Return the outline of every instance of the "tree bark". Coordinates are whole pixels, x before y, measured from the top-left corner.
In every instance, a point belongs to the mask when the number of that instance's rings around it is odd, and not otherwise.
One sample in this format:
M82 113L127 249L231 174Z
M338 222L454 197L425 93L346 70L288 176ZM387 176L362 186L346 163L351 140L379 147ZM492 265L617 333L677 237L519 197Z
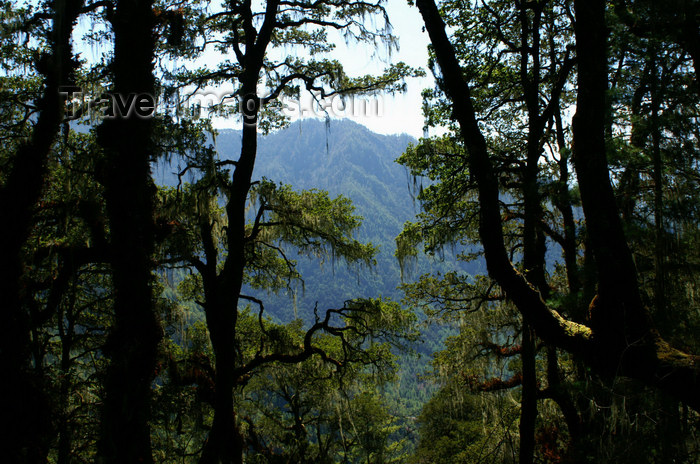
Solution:
M104 350L110 361L104 382L104 393L97 461L103 463L120 463L152 462L149 419L150 413L151 383L154 377L158 346L162 336L162 330L153 304L152 285L153 253L154 249L153 202L155 191L150 171L150 160L153 155L152 120L132 114L128 116L117 113L114 119L105 120L98 129L98 141L105 151L105 159L98 174L103 185L110 227L111 262L114 293L114 323ZM153 71L155 42L154 31L155 22L151 0L118 0L112 24L114 33L114 56L112 64L114 94L123 98L136 94L153 94L155 89Z
M533 6L532 23L528 11L529 7L523 1L520 5L521 39L520 81L523 90L528 120L528 131L526 141L526 164L521 186L524 206L523 235L523 272L545 299L548 294L548 287L545 276L545 262L546 246L541 227L543 216L538 183L541 138L545 127L540 112L539 96L540 88L540 37L539 33L541 14L537 6ZM519 431L520 444L519 464L531 464L534 458L535 440L535 429L538 411L535 334L526 317L522 326L522 392ZM530 67L530 57L533 63Z
M696 393L700 385L700 360L698 356L684 353L671 347L650 325L637 288L636 271L623 233L610 182L605 154L604 125L606 108L605 99L607 83L605 4L600 0L575 2L577 48L579 68L577 113L574 122L575 163L590 242L598 273L598 293L591 303L592 322L590 326L569 321L547 305L527 279L512 266L505 248L499 202L499 189L484 137L480 130L470 95L470 89L445 30L445 25L433 0L417 0L416 4L421 12L441 70L443 89L453 104L453 116L459 124L469 158L471 176L476 177L480 207L479 231L490 276L496 280L509 298L545 341L582 356L588 364L605 375L622 374L661 388L695 409L700 411L700 398Z
M535 337L534 332L526 321L523 325L521 360L522 358L522 387L521 410L519 429L520 437L519 460L519 464L531 464L534 458L535 438L535 427L538 413L537 408L538 397L537 392L536 358L535 345Z
M35 328L27 309L27 304L34 296L29 293L23 280L25 261L23 249L31 233L35 205L40 198L44 185L50 151L59 132L64 112L64 98L60 93L61 87L71 82L75 66L70 39L75 22L82 6L82 0L56 0L50 4L52 11L52 28L48 35L50 52L41 59L42 66L38 70L44 77L44 90L36 105L38 114L30 139L20 145L14 157L4 185L0 189L0 217L4 218L0 233L0 301L4 331L0 341L0 363L4 370L4 386L0 414L3 418L0 437L3 456L11 462L44 462L54 433L51 424L51 405L43 375L33 368L31 360L31 331Z
M610 344L624 343L626 329L632 330L636 340L647 328L637 287L637 276L631 253L623 233L622 226L609 176L606 154L605 135L605 115L609 112L606 101L607 83L607 30L605 24L605 3L600 0L589 2L576 2L576 31L579 80L578 84L577 107L573 120L574 148L574 163L579 183L586 225L599 275L598 304L610 302L610 309L592 314L592 323L606 335Z
M570 293L577 295L581 289L582 285L577 261L578 257L578 252L576 244L576 226L574 218L569 187L569 169L568 164L570 151L566 144L563 125L561 115L561 110L558 103L555 112L555 127L557 143L560 159L558 163L559 167L559 186L558 193L554 201L555 205L560 211L562 215L563 227L563 242L562 246L567 276L568 286ZM583 315L577 314L577 322L583 321Z
M239 382L236 373L239 362L236 355L236 329L238 305L246 262L246 223L245 212L257 151L257 86L265 55L276 21L278 0L267 1L265 16L259 32L255 34L249 5L244 8L243 19L249 32L246 36L246 47L242 65L245 70L240 79L244 108L251 98L255 100L255 111L245 113L241 152L227 194L226 212L228 220L226 233L227 256L220 274L210 279L216 282L210 289L205 308L210 337L216 358L215 403L214 421L199 462L203 464L239 464L243 462L243 439L237 424L233 398L234 388Z
M216 370L215 387L214 421L199 462L203 464L233 463L238 464L243 462L243 439L237 424L233 398L234 388L238 382L236 371L239 361L237 357L236 331L239 297L241 291L246 260L245 253L245 210L257 149L257 129L255 123L243 125L241 156L238 160L226 207L228 222L227 232L228 254L221 273L212 277L216 283L208 293L205 309L210 338L215 355L215 366Z

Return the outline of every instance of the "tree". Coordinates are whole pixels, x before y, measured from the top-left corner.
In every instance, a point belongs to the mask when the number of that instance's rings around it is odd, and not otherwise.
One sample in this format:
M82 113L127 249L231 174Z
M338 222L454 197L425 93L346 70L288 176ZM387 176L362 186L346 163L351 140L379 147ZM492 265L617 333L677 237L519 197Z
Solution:
M400 442L389 446L389 436L397 429L385 405L377 391L394 376L397 367L392 357L384 350L389 347L377 344L374 348L379 356L374 356L376 363L368 365L362 360L347 362L340 369L318 357L309 359L297 364L270 364L261 369L246 387L242 396L250 398L238 406L245 418L248 440L254 452L248 454L248 459L264 458L268 462L297 462L301 463L351 461L389 462L402 451ZM337 337L327 334L317 338L316 344L331 358L342 359L343 342ZM304 335L300 319L283 329L297 338ZM251 325L254 329L259 324L253 319Z
M539 79L528 73L523 80L517 56L528 56L525 69L541 66L539 104L544 109L546 131L533 137L544 150L537 161L536 195L528 197L542 204L534 222L538 239L546 235L547 259L539 258L548 275L540 292L548 306L570 321L587 324L591 321L584 305L595 296L596 272L585 221L576 222L579 190L569 177L570 149L565 107L572 105L573 81L555 72L573 64L573 16L566 3L518 4L484 1L467 10L449 1L439 10L453 34L455 56L470 82L471 95L498 186L503 244L515 267L536 286L536 267L525 265L525 229L527 140L538 114L527 110L527 92L522 86ZM636 38L612 15L608 17L615 33L610 45L615 57L610 63L612 113L606 118L606 142L616 150L608 152L616 199L621 202L625 229L640 275L639 288L660 333L675 345L693 349L693 337L678 330L665 331L669 320L684 331L695 318L692 302L678 305L674 299L687 297L682 283L671 291L663 282L684 282L684 278L668 278L673 269L684 265L684 276L694 279L688 265L694 253L674 254L676 240L692 240L676 210L691 218L691 196L675 189L686 184L688 168L671 155L681 141L694 140L693 135L681 135L683 125L692 119L695 92L687 93L694 79L688 77L688 57L678 45L666 43L664 37ZM600 449L595 460L617 462L652 456L660 447L647 448L645 434L656 427L650 423L633 431L625 426L632 417L661 412L666 418L660 423L687 424L683 410L660 394L651 394L633 383L597 369L594 373L582 365L580 353L572 357L537 342L536 359L546 375L537 374L537 399L545 411L554 399L566 424L571 442L566 452L571 460L594 447ZM399 251L410 255L421 240L429 252L457 242L468 246L460 258L471 259L480 255L478 184L453 112L453 100L439 89L428 93L432 106L428 107L427 124L446 124L455 134L423 140L400 159L415 175L428 176L433 182L419 193L424 211L416 224L409 225L399 239ZM482 313L498 319L488 305L502 296L492 282L482 283L452 272L443 276L425 277L409 288L410 299L455 313L460 325L465 360L446 362L460 379L465 366L478 366L482 340L471 332L484 324ZM527 47L517 47L521 20L519 8L526 8L531 25L540 14L540 61L530 55L538 48L530 38ZM545 458L559 426L549 417L540 417L536 439ZM671 433L679 441L661 445L681 460L692 454L682 433ZM522 377L514 376L487 384L507 388L521 388ZM435 70L439 87L449 80L444 69ZM492 330L498 352L506 351L499 332ZM685 144L686 162L695 158L693 142ZM653 84L650 62L657 62L657 74L665 77ZM551 258L558 247L563 254L563 262L552 265ZM483 374L462 384L482 386ZM595 403L612 405L608 412L596 411ZM605 436L609 445L602 446L594 436ZM671 194L660 187L665 184L675 186ZM617 428L615 438L603 431ZM561 94L549 92L561 85ZM662 120L664 137L658 129ZM652 253L647 243L655 242Z
M301 329L278 328L264 319L264 302L253 296L241 294L241 298L257 306L258 318L244 317L239 309L236 316L239 320L234 331L225 335L234 338L235 356L227 368L231 377L230 401L232 418L235 403L234 390L241 391L257 376L265 376L270 369L282 369L285 364L295 365L306 361L328 363L343 374L352 365L381 365L388 352L379 346L365 345L372 340L398 341L402 337L409 337L410 316L397 305L377 300L348 301L342 308L326 310L324 316L315 311L315 321L297 335L294 343L287 334L288 329L293 334ZM374 251L371 245L364 245L351 238L352 230L359 225L358 218L352 215L352 207L345 198L330 199L324 191L293 192L288 186L278 186L264 179L253 190L257 204L254 222L245 229L249 242L243 280L254 289L275 290L289 285L289 280L299 278L294 263L287 258L286 248L296 249L302 254L369 264ZM224 249L226 216L223 209L216 206L216 197L206 190L211 178L206 176L182 192L173 191L165 204L176 205L179 214L171 216L179 222L179 229L173 237L172 255L174 260L188 263L198 272L189 287L190 297L207 311L212 299L211 289L214 269L208 269ZM236 444L226 440L226 459L241 459L245 448L241 419L229 423L237 439ZM339 346L333 350L324 349L318 337L323 331L338 339ZM217 382L213 379L214 390L213 407L215 428L217 414L222 415L216 392ZM212 371L219 379L218 363L213 365ZM212 339L212 346L216 357L216 344ZM212 330L209 319L207 325L211 334ZM207 441L212 440L213 429ZM202 459L210 459L204 453Z
M489 273L544 340L579 356L605 376L622 374L660 388L694 408L698 409L697 396L693 393L697 385L697 356L682 352L668 344L649 321L648 312L640 297L636 271L622 226L610 180L606 155L605 128L607 76L605 14L605 2L575 2L576 18L576 46L578 67L576 115L573 122L574 160L589 242L587 247L594 258L597 277L597 293L589 306L590 320L584 323L566 319L548 303L529 276L518 271L511 262L504 239L497 172L487 144L478 122L470 86L462 71L446 32L444 23L434 1L417 1L417 5L421 12L440 67L442 88L452 104L452 115L457 122L468 155L469 171L476 184L479 206L479 233Z
M566 156L559 161L559 175L565 180L558 183L544 176L556 164L544 157L544 147L552 144L556 115L561 112L561 102L570 98L565 90L573 64L570 39L573 33L564 4L559 2L521 3L492 1L478 3L472 8L466 9L448 2L442 11L459 42L456 51L473 83L474 101L479 114L484 115L481 123L498 172L496 176L506 214L503 219L506 249L511 257L516 256L518 268L538 290L544 299L551 299L553 290L547 281L546 242L552 215L545 207L546 202L554 200L568 221L562 240L569 249L575 235L566 179ZM468 159L460 137L447 136L423 141L398 160L412 169L414 175L441 180L420 193L425 212L415 230L412 225L400 239L410 247L423 240L431 251L459 240L470 247L460 258L473 260L479 240L476 235L478 207L475 200L476 183L469 173ZM514 330L522 338L517 352L522 362L517 385L522 391L519 452L521 462L533 462L538 395L536 365L536 340L528 318L517 320L523 327ZM493 284L471 285L464 278L449 274L438 284L424 279L426 293L418 298L435 296L439 304L460 307L464 311L478 311L480 298L485 302L501 298L492 290ZM427 112L428 123L454 125L449 119L451 102L445 100L439 92L428 92L433 104ZM569 260L576 260L575 251L566 254ZM434 71L441 86L445 78Z
M205 214L200 230L205 259L198 262L192 257L202 279L205 296L204 307L216 360L215 418L200 462L241 462L242 440L236 424L233 391L238 380L268 357L261 356L248 366L237 363L236 330L238 319L238 307L247 267L254 263L255 243L262 226L266 205L259 209L252 230L246 226L246 208L253 184L252 177L257 148L257 129L259 121L264 121L266 107L272 115L281 103L278 96L298 95L300 85L324 98L345 94L401 89L400 80L411 71L400 62L380 77L347 78L338 62L327 60L306 60L291 56L273 62L268 55L269 49L293 43L313 54L331 51L324 28L337 29L350 38L362 41L393 40L385 31L371 31L361 21L362 16L379 14L386 24L387 19L381 5L330 0L311 4L270 0L262 11L256 11L251 2L235 2L205 19L214 37L204 36L204 44L214 43L235 56L235 62L226 61L215 70L201 70L178 77L177 86L193 84L201 86L226 80L233 84L242 109L243 123L241 152L231 174L216 166L204 176L218 183L210 187L226 196L226 230L221 243L227 254L220 262L211 225ZM333 244L334 237L302 224L295 230L309 233ZM267 95L257 94L260 84L270 88ZM366 252L353 252L354 258L368 259ZM307 357L315 352L308 345L302 355ZM273 116L267 123L274 127L277 119ZM289 360L302 360L293 356Z
M35 294L36 304L47 317L32 333L35 360L50 381L46 384L46 392L51 400L52 422L55 426L54 454L48 456L58 464L67 463L79 456L93 459L98 435L101 386L99 379L103 374L106 362L100 353L113 316L113 307L109 261L107 221L101 187L94 178L96 142L93 134L71 132L56 144L49 161L46 183L34 220L35 224L31 239L35 245L32 271L27 276Z
M82 8L82 1L56 0L30 18L30 11L15 10L13 5L3 5L3 20L10 26L2 31L11 42L24 31L37 38L43 47L35 52L38 58L35 70L41 75L43 88L35 93L31 87L23 92L27 100L18 102L12 97L8 101L28 106L34 106L34 110L22 112L15 107L3 111L2 121L11 139L10 146L15 150L2 160L6 165L0 188L0 214L6 224L2 229L0 240L0 296L7 333L2 339L0 363L6 368L7 380L6 399L3 403L3 415L6 419L1 434L6 455L14 461L39 462L46 458L52 433L50 426L50 406L45 393L44 380L31 355L31 331L39 324L30 310L32 297L26 290L25 269L30 260L24 251L33 225L33 213L44 186L49 155L60 129L65 98L60 92L62 87L73 83L75 64L71 43L73 27ZM26 69L31 59L20 52L8 57L10 62ZM45 20L50 20L50 27L34 29L37 23L42 27ZM4 76L3 80L11 82L14 77ZM26 83L19 77L19 84Z
M445 464L457 462L476 462L483 463L516 462L515 431L517 427L517 410L509 405L512 401L504 395L488 398L484 395L477 395L465 392L461 385L453 383L444 386L425 406L419 418L421 438L414 456L408 461L418 464Z
M150 174L150 162L154 156L152 119L134 114L122 115L112 106L116 117L104 120L97 131L98 142L104 151L104 160L97 170L97 178L103 184L110 229L110 247L115 320L104 350L110 361L104 384L105 394L102 411L98 459L104 462L152 462L149 424L151 383L153 379L158 347L163 333L153 305L153 283L154 222L153 202L155 191ZM129 97L154 94L155 20L152 1L118 1L110 22L114 36L114 52L111 64L113 94L123 101Z

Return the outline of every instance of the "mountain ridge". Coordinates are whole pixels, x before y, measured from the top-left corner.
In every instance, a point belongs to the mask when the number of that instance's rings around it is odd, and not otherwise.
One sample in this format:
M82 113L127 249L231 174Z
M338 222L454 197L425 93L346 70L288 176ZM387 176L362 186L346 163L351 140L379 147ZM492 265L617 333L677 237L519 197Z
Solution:
M364 126L348 120L331 120L328 125L323 121L311 119L294 122L287 128L259 138L256 166L253 175L254 181L265 177L275 182L290 184L296 189L309 189L314 188L328 191L332 196L343 195L352 200L358 214L366 219L382 217L388 219L393 237L399 233L404 222L414 216L416 210L410 197L407 170L393 161L416 139L408 135L385 135L373 133ZM221 159L235 160L240 150L240 130L220 130L214 142ZM367 239L375 241L382 238L368 230L373 228L365 222L362 235L368 234ZM377 203L377 198L383 198L387 203Z
M347 120L335 120L325 121L311 119L294 122L286 128L259 138L253 181L265 178L277 183L290 184L295 190L316 189L328 191L331 196L343 195L352 201L356 215L364 218L356 235L357 239L379 247L376 266L369 270L353 271L340 263L323 264L292 252L287 256L298 261L298 268L306 284L294 295L268 295L264 298L270 313L281 319L295 317L299 308L299 316L307 317L317 303L319 308L339 306L347 299L362 297L391 297L398 300L401 296L396 288L401 280L400 268L394 256L395 238L400 232L405 222L411 220L417 212L417 206L411 197L408 170L394 162L410 144L417 141L408 135L389 135L377 134L357 123ZM221 160L236 160L241 152L241 131L220 129L212 142ZM174 160L169 164L161 163L154 167L157 183L164 185L177 185L179 167Z

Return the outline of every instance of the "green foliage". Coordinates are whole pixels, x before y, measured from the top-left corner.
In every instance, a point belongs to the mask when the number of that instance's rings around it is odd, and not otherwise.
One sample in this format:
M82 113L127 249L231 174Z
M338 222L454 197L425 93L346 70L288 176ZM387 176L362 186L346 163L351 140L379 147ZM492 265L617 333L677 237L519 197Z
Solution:
M504 437L498 428L513 427L516 416L513 406L503 402L497 405L498 409L494 410L494 405L487 406L486 400L482 397L466 394L458 388L444 387L426 404L419 418L421 439L416 452L409 462L419 464L440 464L492 462L513 462L510 454L512 437L508 433ZM498 426L484 425L489 423L500 422ZM496 414L499 420L494 420L491 414Z
M516 462L519 436L522 319L485 273L478 238L479 205L473 176L449 100L440 89L443 76L431 57L439 88L424 91L426 125L446 127L446 135L414 142L408 136L381 137L348 122L303 122L286 131L285 100L309 92L321 109L329 98L404 91L406 78L423 73L397 62L377 76L349 76L334 57L333 28L347 41L361 45L396 47L382 2L325 0L282 2L265 40L265 2L236 2L211 8L209 2L155 2L155 33L158 39L157 80L162 101L181 105L177 115L161 113L153 121L153 171L177 169L169 187L154 187L157 208L147 231L155 238L153 304L165 330L152 387L151 444L157 462L196 462L215 421L216 354L211 342L213 291L232 270L228 259L241 245L244 288L224 311L238 315L226 340L233 340L235 422L245 443L246 463L400 463ZM28 343L22 366L46 395L46 423L34 424L50 445L42 461L60 463L95 461L105 376L114 327L111 229L104 201L105 157L95 138L86 102L66 102L78 115L78 121L62 121L60 136L52 140L39 200L32 205L27 235L17 247L20 319L2 312L8 326L26 329ZM674 345L697 352L699 262L697 80L676 19L647 1L610 7L609 165L625 228L637 266L643 297L660 332ZM540 231L547 234L548 305L567 317L586 320L581 307L596 277L587 275L586 226L580 215L578 187L568 172L571 153L568 114L573 112L574 79L562 70L572 70L575 47L569 1L519 3L496 0L483 2L441 1L441 12L453 36L498 178L506 248L522 272L524 182L530 128L539 125L536 189L542 211ZM572 357L537 343L534 356L539 394L536 457L539 462L697 462L698 415L678 402L626 379L598 377ZM48 69L59 3L27 4L0 2L0 189L5 189L20 146L34 138ZM228 102L256 90L261 100L258 128L271 136L260 140L255 173L235 206L241 132L213 131L211 120L192 117L184 111L196 89L231 83L227 102L215 105L210 117L239 114ZM76 52L72 79L90 98L111 87L112 6L99 1L80 11L90 32L73 31ZM562 394L570 400L584 430L576 437L562 406ZM404 304L395 303L395 284L412 270L420 277L403 285ZM567 231L573 233L574 260L558 260ZM244 214L243 240L234 244L230 228ZM434 352L431 372L412 351ZM423 209L417 217L407 194L407 184ZM572 232L563 224L567 207L576 216ZM585 282L577 288L570 283L572 274ZM398 160L407 173L391 161L408 145ZM17 218L3 217L7 229Z
M455 246L468 246L461 259L479 258L479 206L474 178L478 173L469 173L464 137L474 137L455 121L458 99L469 98L487 143L488 156L498 183L505 249L514 265L542 292L551 307L572 320L587 321L586 307L596 289L578 188L570 172L571 141L569 115L574 113L575 76L571 73L575 51L572 11L568 2L521 3L496 1L482 2L439 2L440 14L451 34L451 42L472 95L445 95L445 77L432 54L431 67L437 79L436 89L423 91L426 125L446 127L447 135L421 140L398 159L416 176L425 176L432 181L418 193L423 211L414 222L407 223L397 239L397 255L403 266L418 257L421 246L428 254ZM642 292L660 331L680 347L695 347L693 336L686 332L690 320L697 322L694 297L687 292L695 278L687 260L695 255L687 249L676 255L677 243L694 243L695 232L684 224L697 212L691 194L696 178L687 174L696 167L697 136L684 131L695 117L697 93L688 86L696 75L689 66L688 45L674 31L684 16L671 20L644 1L610 8L610 80L607 154L626 233L635 256ZM635 430L626 427L628 414L649 414L652 402L677 426L683 421L677 404L668 404L629 382L599 378L568 357L537 346L535 356L539 392L544 396L555 391L554 402L539 399L535 457L545 462L591 459L596 462L658 462L661 447L683 462L695 453L678 433L664 445L642 444L653 426L648 423ZM496 301L504 297L488 278L447 271L419 277L419 281L402 286L408 302L460 330L433 361L444 389L500 390L491 396L513 395L519 402L516 373L525 366L514 355L521 324L518 314ZM458 454L470 446L458 440L469 433L468 427L439 439L427 428L421 430L420 462L483 462L477 457ZM542 279L522 262L525 253L534 251L525 224L536 214L533 239L542 241ZM585 431L574 437L576 423L562 421L573 410ZM504 423L494 428L504 434ZM636 402L643 396L651 403Z
M351 237L360 225L360 217L353 215L354 208L349 199L340 196L331 200L328 192L316 190L295 192L287 185L276 185L264 179L253 190L252 197L259 213L255 223L251 225L251 234L258 234L255 239L265 244L285 243L297 250L300 255L309 256L323 261L328 256L333 262L337 258L345 259L349 263L357 262L368 266L374 264L373 257L377 250L370 244L362 244Z

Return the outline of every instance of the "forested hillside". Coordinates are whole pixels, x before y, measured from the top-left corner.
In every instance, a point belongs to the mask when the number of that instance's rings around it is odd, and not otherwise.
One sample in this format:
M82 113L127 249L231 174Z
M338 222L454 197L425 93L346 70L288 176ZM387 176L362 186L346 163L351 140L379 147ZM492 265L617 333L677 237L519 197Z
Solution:
M363 267L349 266L330 257L322 262L291 250L287 256L296 261L297 268L304 281L283 290L264 294L265 310L276 321L288 322L298 317L308 324L313 320L313 308L326 308L352 298L389 298L398 302L405 298L400 284L422 274L458 270L470 274L484 272L483 262L461 263L454 261L454 249L447 250L437 256L421 256L406 269L403 281L400 264L396 257L396 238L406 222L413 220L420 209L420 204L415 196L427 179L414 178L407 169L394 161L416 140L406 135L388 136L377 134L353 121L309 119L293 123L289 127L261 138L254 179L266 178L302 189L319 189L349 198L362 220L355 237L378 247L374 265ZM397 352L398 378L390 385L386 385L385 399L390 405L390 413L398 416L400 423L411 430L410 439L416 441L415 418L435 387L435 381L424 377L432 355L441 348L447 335L453 333L452 324L441 324L436 320L427 320L424 310L411 307L421 324L421 337L407 346L407 351ZM211 141L221 160L233 159L240 150L241 131L219 130ZM165 185L176 186L181 168L174 162L155 166L156 180ZM205 316L194 307L190 318L202 320ZM171 275L170 286L185 275L180 272Z
M388 464L700 463L700 129L700 4L696 1L615 0L445 1L372 2L349 0L181 1L159 0L0 1L0 364L3 374L0 408L0 460L11 463ZM360 125L334 118L339 107L405 93L409 82L430 72L434 78L410 117L425 120L424 137L378 135ZM400 61L397 32L410 23L396 11L413 14L429 47L427 62L417 68Z
M359 240L369 242L378 247L375 265L367 268L350 268L331 259L323 263L293 254L289 258L297 259L300 272L305 278L305 285L295 287L294 293L282 292L277 299L273 296L268 307L272 314L284 319L291 317L289 310L296 302L297 309L307 316L316 303L323 307L358 296L374 297L383 296L399 301L404 295L398 288L401 283L401 268L397 259L395 238L399 235L405 222L412 220L421 208L416 196L428 179L415 178L406 168L395 162L408 146L417 141L408 135L387 136L373 133L363 126L348 120L332 120L327 123L315 118L292 123L289 127L261 138L253 178L259 180L265 178L277 183L288 184L297 189L317 189L327 191L332 196L342 195L350 199L357 215L364 218L355 235ZM407 269L406 279L425 273L459 268L470 274L484 272L483 264L473 263L466 265L454 262L452 250L446 250L447 256L423 257ZM240 150L241 131L219 130L212 141L220 158L224 160L233 159ZM157 181L165 185L176 186L181 168L176 160L171 163L162 163L154 168ZM286 314L279 313L285 308Z
M323 306L329 304L332 297L339 301L356 296L361 288L369 296L400 296L396 288L400 280L399 265L394 257L395 247L394 238L398 235L404 223L414 217L419 206L411 198L408 170L394 162L414 139L407 136L384 136L373 133L358 124L348 121L331 121L328 126L323 121L313 119L295 123L283 130L261 138L253 179L265 178L277 183L289 184L298 189L316 189L328 191L331 196L343 195L351 199L356 213L364 219L357 232L357 238L379 246L378 266L352 273L343 265L330 260L323 265L301 258L300 266L308 281L305 292L299 291L299 299L304 296L302 307L312 307L316 300ZM221 159L234 159L240 150L241 131L219 130L214 144ZM177 185L177 177L172 173L179 172L176 166L157 166L157 171L163 173L163 182L171 185Z

